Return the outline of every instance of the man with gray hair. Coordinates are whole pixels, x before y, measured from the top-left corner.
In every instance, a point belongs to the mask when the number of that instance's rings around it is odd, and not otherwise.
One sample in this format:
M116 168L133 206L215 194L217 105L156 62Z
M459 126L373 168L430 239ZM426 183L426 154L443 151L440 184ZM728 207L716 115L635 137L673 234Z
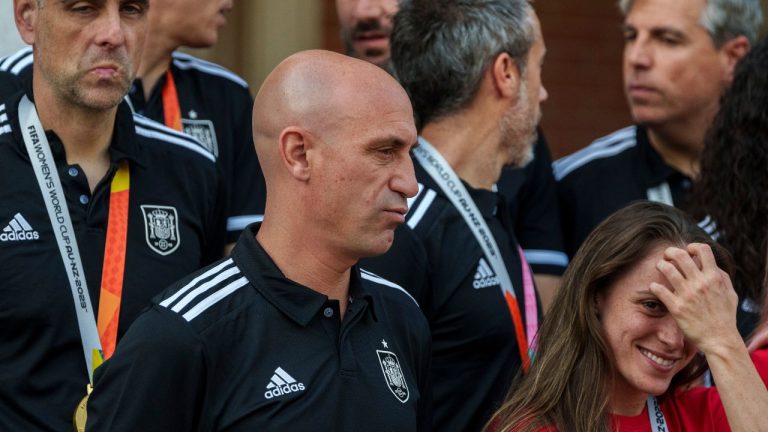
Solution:
M734 67L755 41L762 18L760 2L755 0L620 0L619 5L625 17L623 28L625 43L623 62L624 87L631 114L636 125L622 129L597 140L582 150L556 161L553 166L561 200L566 246L571 256L591 230L608 215L633 200L648 199L683 207L691 179L696 176L705 133L718 107L721 94L731 81Z
M535 159L523 167L511 167L504 169L497 184L498 190L507 199L514 232L534 273L534 280L541 296L542 305L546 310L557 289L568 262L562 240L560 216L555 182L551 169L551 155L544 134L540 133L533 149ZM393 19L402 0L336 0L336 8L343 42L348 55L373 63L392 73L389 43L393 25Z
M540 309L532 276L510 228L506 203L493 189L505 165L520 166L529 161L540 115L540 103L548 97L539 77L545 50L539 22L531 6L525 0L460 0L442 1L414 0L403 3L395 19L391 42L392 62L396 74L410 95L420 132L419 145L413 152L420 192L410 200L405 225L397 229L392 249L384 257L370 259L362 266L398 283L412 294L429 320L432 336L433 430L479 431L502 401L517 370L528 367Z
M592 229L607 216L632 201L646 199L685 208L691 180L697 176L705 134L719 106L720 96L730 84L735 66L755 42L763 17L759 0L620 0L619 6L625 17L623 28L625 43L623 62L624 87L634 124L597 140L582 150L556 161L553 165L561 205L564 237L569 254L573 254ZM743 303L739 313L745 313Z

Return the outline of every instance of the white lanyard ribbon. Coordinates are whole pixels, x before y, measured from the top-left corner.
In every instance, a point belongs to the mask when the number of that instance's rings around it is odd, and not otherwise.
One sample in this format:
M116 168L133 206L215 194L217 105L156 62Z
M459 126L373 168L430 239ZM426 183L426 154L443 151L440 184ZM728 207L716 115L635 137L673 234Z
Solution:
M44 129L41 124L34 105L25 94L19 104L19 120L26 148L43 197L69 282L75 307L82 344L90 382L93 383L93 355L100 355L101 345L85 277L81 258L65 195Z
M412 151L417 160L438 185L461 215L475 236L491 266L499 279L503 291L516 297L511 280L497 244L492 233L475 203L459 178L447 162L433 146L423 138L418 137L419 144Z
M648 413L650 420L651 427L653 432L669 432L668 426L657 399L653 396L650 396L647 400Z

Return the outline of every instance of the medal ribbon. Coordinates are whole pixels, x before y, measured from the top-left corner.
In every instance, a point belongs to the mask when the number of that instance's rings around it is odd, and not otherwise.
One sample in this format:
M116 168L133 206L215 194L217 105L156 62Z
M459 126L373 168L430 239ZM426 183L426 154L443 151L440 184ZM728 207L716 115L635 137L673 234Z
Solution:
M124 275L127 239L127 231L129 208L130 175L127 161L121 161L118 170L111 183L110 203L103 265L97 326L102 346L104 360L110 358L114 351L116 343Z
M173 76L169 68L166 73L166 80L162 90L162 97L164 116L164 121L165 125L178 131L183 131L181 119L181 112L178 97L178 95Z
M59 175L48 141L34 106L25 95L19 103L19 119L26 148L42 194L68 279L72 294L89 378L89 382L93 383L93 372L104 360L101 335L94 315L75 232ZM127 225L129 172L127 163L121 162L119 169L112 181L104 267L100 305L107 304L106 310L113 312L112 316L99 311L99 321L105 320L106 335L112 334L113 341L110 356L114 349L124 268ZM110 242L122 238L122 243L114 244ZM115 282L118 278L120 287L115 289ZM104 286L109 286L110 292L104 291ZM111 260L108 266L106 260Z
M530 366L531 357L528 348L528 341L519 306L511 279L501 256L500 251L491 231L471 197L456 174L450 166L434 147L422 137L419 137L419 146L413 149L413 153L416 159L429 175L435 181L463 218L478 241L490 265L500 280L500 286L514 325L517 343L522 364L523 371L527 372ZM526 320L529 324L535 322L534 328L538 328L538 319L536 313L536 297L532 277L530 283L525 283L526 272L530 271L520 249L518 250L521 260L524 283ZM530 315L530 311L534 311L534 316Z
M647 400L648 413L650 420L651 428L653 432L669 432L667 425L667 423L657 399L653 396L650 396Z

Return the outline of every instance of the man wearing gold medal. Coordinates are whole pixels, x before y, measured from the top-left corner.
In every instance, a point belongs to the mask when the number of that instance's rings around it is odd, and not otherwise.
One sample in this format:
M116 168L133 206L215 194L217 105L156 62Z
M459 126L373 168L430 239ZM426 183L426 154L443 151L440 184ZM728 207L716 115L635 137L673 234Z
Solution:
M223 247L224 221L217 198L222 190L216 176L214 157L196 140L132 113L123 99L134 77L145 37L148 0L13 0L14 16L21 37L34 48L33 79L18 93L0 102L0 268L0 389L0 431L71 431L73 411L85 393L93 370L114 351L118 340L160 287L218 258Z

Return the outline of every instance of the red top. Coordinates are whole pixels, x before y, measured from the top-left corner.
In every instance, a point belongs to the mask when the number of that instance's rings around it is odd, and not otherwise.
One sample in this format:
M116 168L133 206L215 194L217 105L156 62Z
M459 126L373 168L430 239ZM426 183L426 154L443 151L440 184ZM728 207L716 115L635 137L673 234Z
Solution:
M716 387L708 388L698 387L659 399L670 432L679 432L690 431L705 432L709 431L716 432L730 431L723 405ZM634 416L627 416L611 415L612 419L617 422L618 430L622 432L652 432L647 405L641 414ZM761 349L752 354L751 357L759 374L766 386L768 386L768 349ZM539 429L539 432L557 432L557 428L551 427Z

